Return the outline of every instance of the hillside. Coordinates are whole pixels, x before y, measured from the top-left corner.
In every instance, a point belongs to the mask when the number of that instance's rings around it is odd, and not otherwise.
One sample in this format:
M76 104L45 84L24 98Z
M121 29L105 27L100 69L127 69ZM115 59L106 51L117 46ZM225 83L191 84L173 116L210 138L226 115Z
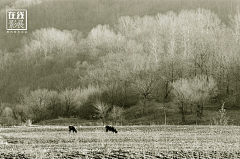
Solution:
M240 0L163 0L159 1L153 0L73 0L69 1L65 0L16 0L4 1L0 5L0 22L5 25L0 25L0 124L15 125L31 121L38 123L71 118L78 119L88 122L93 122L98 119L117 122L120 117L125 124L163 124L163 102L166 106L168 124L211 124L223 103L230 115L229 124L238 125L239 119L233 116L240 106L240 74L239 70L240 66L240 30L239 26L240 20ZM28 33L6 33L5 24L5 8L24 8L28 10Z

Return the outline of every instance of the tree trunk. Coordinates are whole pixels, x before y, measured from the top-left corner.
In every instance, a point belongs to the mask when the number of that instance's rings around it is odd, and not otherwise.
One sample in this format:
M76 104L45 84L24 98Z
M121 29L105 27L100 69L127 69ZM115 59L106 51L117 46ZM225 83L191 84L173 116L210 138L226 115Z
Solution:
M102 118L103 126L105 125L105 117Z
M197 108L197 112L196 110L197 115L197 119L200 118L201 118L200 109L200 105L198 103Z
M166 122L167 118L166 120L166 111L164 109L165 119L165 125L167 125Z
M183 110L182 115L182 122L185 123L185 115Z
M166 122L167 118L166 120L166 110L165 103L163 107L164 109L164 113L165 121L165 125L167 125Z
M203 102L202 104L198 104L197 109L197 118L202 119L203 115Z
M169 88L169 81L167 80L165 87L166 85L165 90L164 102L166 102L168 98L170 91L168 90Z
M201 113L200 120L203 116L203 102L201 105Z
M145 109L144 111L146 104L146 97L144 96L142 108L142 114L146 113L145 112Z
M183 102L181 102L181 106L180 109L182 116L182 122L185 123L185 118L184 107L183 109L184 105L183 107Z

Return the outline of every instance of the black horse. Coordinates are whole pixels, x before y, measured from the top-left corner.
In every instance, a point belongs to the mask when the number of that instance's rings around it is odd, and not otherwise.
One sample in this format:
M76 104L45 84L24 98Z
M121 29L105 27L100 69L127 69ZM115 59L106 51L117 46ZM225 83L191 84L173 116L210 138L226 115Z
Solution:
M105 126L106 132L111 131L115 133L119 132L112 126Z
M72 133L77 133L77 131L75 127L70 125L69 128L69 134L72 130L74 132Z

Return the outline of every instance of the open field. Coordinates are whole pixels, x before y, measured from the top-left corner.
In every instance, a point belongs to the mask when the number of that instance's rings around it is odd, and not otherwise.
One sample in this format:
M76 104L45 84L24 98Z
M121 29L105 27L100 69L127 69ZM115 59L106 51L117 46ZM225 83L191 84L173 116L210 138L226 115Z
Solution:
M222 126L146 126L116 127L119 132L118 134L108 133L104 132L104 127L77 127L78 134L68 133L68 128L63 126L45 126L43 127L26 127L4 128L0 128L0 158L82 158L240 158L240 143L239 141L240 137L239 133L240 127L234 126L220 127Z

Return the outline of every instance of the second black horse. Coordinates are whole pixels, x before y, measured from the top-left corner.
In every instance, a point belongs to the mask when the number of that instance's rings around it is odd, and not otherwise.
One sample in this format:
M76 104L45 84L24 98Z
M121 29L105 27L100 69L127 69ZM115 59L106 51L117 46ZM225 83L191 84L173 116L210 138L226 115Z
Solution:
M106 126L105 125L106 132L111 131L115 133L119 132L116 130L117 129L110 125Z

